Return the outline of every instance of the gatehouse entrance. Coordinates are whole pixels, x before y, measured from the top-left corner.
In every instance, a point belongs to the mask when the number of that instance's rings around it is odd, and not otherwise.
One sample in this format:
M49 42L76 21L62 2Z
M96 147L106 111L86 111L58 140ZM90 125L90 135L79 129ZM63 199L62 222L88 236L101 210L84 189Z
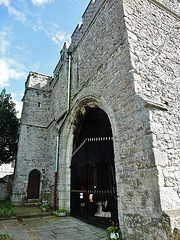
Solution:
M113 143L111 127L109 120L106 114L102 109L94 108L89 110L81 124L81 128L75 139L71 168L71 212L72 216L78 217L92 223L94 223L106 226L110 224L110 220L116 223L118 222L117 205L116 180L115 175L114 156Z
M30 172L29 177L28 185L27 194L27 198L30 199L38 199L39 197L40 180L40 174L38 170L34 170Z

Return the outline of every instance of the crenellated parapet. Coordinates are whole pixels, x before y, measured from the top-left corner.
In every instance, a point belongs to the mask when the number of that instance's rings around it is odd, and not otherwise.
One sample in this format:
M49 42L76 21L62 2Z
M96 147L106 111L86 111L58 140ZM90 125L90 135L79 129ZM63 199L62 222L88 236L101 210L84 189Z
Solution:
M72 43L71 48L72 46L72 48L77 46L81 38L87 29L94 18L100 7L104 1L105 0L91 0L82 17L82 23L79 23L76 28L71 37Z
M80 41L81 37L82 37L82 33L81 29L82 27L82 23L79 23L73 33L71 37L72 42L71 45L73 46L77 46L79 41Z
M96 14L99 9L99 8L104 1L105 0L91 0L91 1L85 11L82 17L83 26L82 27L82 31L85 31L87 29L93 18Z
M55 68L53 74L55 81L58 77L58 75L61 68L65 61L68 57L67 53L71 43L68 41L66 41L63 46L62 50L60 52L60 59Z

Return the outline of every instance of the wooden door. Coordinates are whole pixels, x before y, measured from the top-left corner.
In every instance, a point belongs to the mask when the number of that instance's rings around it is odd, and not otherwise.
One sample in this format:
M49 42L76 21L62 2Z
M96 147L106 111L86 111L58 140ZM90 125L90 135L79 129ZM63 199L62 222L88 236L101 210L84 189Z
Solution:
M29 175L29 180L28 184L27 197L29 199L38 199L39 197L40 180L40 175L39 171L35 170L33 170Z

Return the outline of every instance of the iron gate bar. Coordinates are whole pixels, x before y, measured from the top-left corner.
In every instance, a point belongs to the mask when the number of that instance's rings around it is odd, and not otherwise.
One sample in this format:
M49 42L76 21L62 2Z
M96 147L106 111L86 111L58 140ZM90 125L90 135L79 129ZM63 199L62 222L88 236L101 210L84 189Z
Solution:
M86 143L87 139L86 138L74 152L73 151L72 157L80 150L82 146Z
M108 225L110 220L117 222L117 202L115 176L114 158L113 145L113 141L112 137L99 137L97 138L88 138L83 141L77 148L73 153L71 169L71 211L73 216L77 216L94 223L100 223L104 225ZM90 202L89 198L90 194L93 194L93 202ZM81 194L82 199L79 198Z

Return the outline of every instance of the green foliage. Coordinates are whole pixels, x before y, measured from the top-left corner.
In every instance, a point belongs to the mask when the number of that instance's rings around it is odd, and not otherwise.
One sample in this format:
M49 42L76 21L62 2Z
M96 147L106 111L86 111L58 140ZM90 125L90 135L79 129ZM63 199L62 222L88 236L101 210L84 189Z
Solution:
M37 206L41 206L41 201L39 200L34 204ZM25 200L26 200L26 199L25 198Z
M12 205L10 200L0 200L0 208L5 207L11 207Z
M13 239L8 236L10 235L1 235L0 233L0 240L11 240Z
M56 213L61 213L66 212L64 213L68 214L68 209L62 208L64 209L60 209L56 210Z
M50 206L41 204L42 209L43 208L46 208L47 211L49 208L49 207Z
M7 218L12 216L15 215L15 210L12 205L11 202L12 201L7 200L4 200L0 201L0 217L7 217Z
M0 95L0 164L7 163L9 163L15 160L16 160L17 150L18 135L19 125L19 121L16 116L15 103L13 102L10 94L7 94L5 89L3 89Z
M106 230L107 232L107 236L108 240L112 239L116 239L123 240L122 238L122 234L120 229L119 228L117 222L115 226L114 222L112 222L110 228L109 226ZM112 238L110 237L111 233L115 233L116 237L117 238Z

